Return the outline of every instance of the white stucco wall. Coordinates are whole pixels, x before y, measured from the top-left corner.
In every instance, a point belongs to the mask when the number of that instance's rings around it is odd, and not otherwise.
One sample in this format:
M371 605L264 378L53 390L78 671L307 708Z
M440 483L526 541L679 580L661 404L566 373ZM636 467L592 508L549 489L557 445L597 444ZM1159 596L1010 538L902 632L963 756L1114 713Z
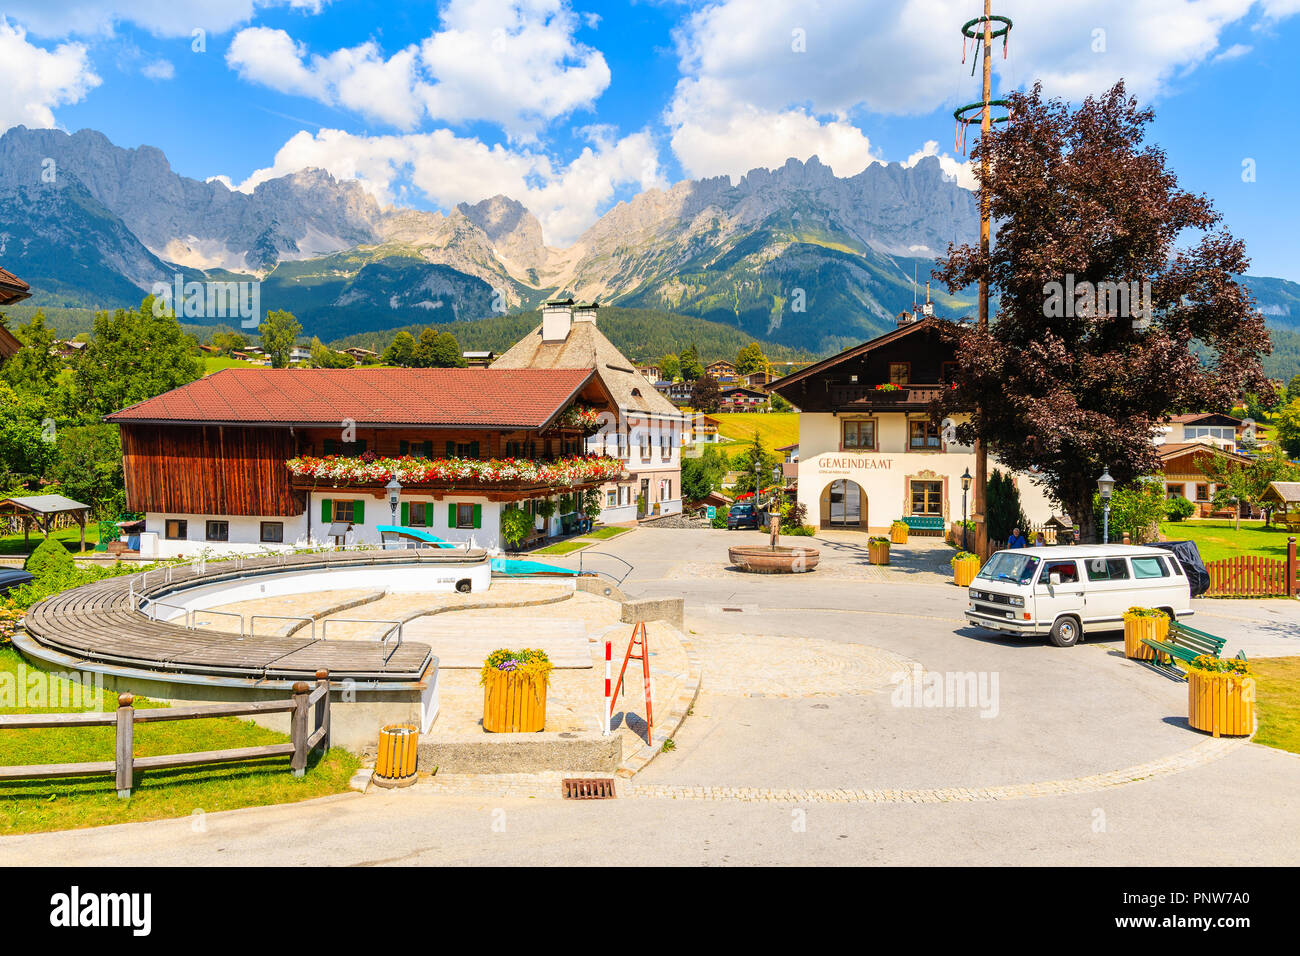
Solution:
M837 416L827 413L800 413L799 418L799 501L806 507L809 524L820 525L822 492L836 479L854 480L862 489L867 526L872 530L885 530L892 521L910 513L910 479L945 481L945 522L960 520L963 514L961 476L968 468L973 476L976 461L972 450L965 446L949 446L937 451L913 451L908 448L908 415L897 412L876 414L877 451L840 451L842 422L858 416ZM1028 474L1015 474L1025 516L1033 523L1045 522L1054 512L1042 488ZM972 496L967 495L967 515L973 506ZM990 473L998 463L991 458Z

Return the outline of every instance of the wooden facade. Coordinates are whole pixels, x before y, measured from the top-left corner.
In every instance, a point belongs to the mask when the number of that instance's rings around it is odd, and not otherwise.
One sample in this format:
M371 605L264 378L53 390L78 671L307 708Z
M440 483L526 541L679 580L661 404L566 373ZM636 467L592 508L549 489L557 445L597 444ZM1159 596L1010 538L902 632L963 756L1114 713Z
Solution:
M286 461L298 454L298 442L288 427L259 427L141 424L121 424L121 434L128 509L143 512L256 516L293 516L303 513L306 499L291 487Z

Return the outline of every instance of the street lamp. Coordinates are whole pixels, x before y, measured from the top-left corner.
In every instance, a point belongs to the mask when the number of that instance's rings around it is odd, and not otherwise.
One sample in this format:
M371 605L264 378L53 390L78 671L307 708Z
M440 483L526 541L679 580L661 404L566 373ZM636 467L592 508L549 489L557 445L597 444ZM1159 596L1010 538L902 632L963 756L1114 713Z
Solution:
M968 466L960 477L963 494L963 521L962 550L967 551L967 496L973 479Z
M1104 520L1103 543L1108 545L1110 501L1115 483L1113 478L1109 475L1108 467L1104 467L1103 473L1097 480L1099 494L1103 502Z
M402 489L402 485L394 475L385 486L385 489L388 493L388 497L393 519L392 524L397 525L397 512L400 494Z

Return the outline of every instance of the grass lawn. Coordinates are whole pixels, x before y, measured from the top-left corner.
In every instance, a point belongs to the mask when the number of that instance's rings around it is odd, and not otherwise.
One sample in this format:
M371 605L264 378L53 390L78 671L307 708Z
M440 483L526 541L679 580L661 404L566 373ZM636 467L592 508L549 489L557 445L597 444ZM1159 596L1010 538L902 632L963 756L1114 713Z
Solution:
M1277 527L1265 528L1261 521L1242 520L1240 531L1234 530L1234 522L1226 519L1190 519L1180 522L1162 522L1160 526L1161 533L1170 540L1193 540L1205 562L1246 554L1285 560L1287 551L1287 540L1291 532Z
M600 540L606 540L617 536L630 530L630 528L613 526L606 526L595 529L584 537Z
M43 536L39 531L33 530L29 543L25 544L23 533L0 537L0 555L14 555L27 554L39 544ZM80 529L76 525L69 528L60 529L52 533L52 537L72 545L72 553L75 553L80 541ZM86 530L87 551L91 552L99 540L98 523L88 520Z
M263 368L246 361L226 356L204 355L201 358L204 376L209 375L217 371L230 368Z
M1250 662L1251 670L1256 674L1256 690L1258 702L1258 730L1254 739L1256 743L1300 754L1300 656L1283 657L1258 659Z
M756 428L766 448L771 449L795 443L799 440L798 431L798 416L794 413L721 413L711 416L719 421L718 432L723 438L751 445Z
M530 553L537 555L563 555L593 544L593 540L572 539L552 544Z
M136 773L130 799L117 798L113 775L0 783L0 835L76 828L184 816L242 807L292 802L343 792L360 762L356 756L337 747L313 759L303 779L291 776L288 756L228 765L209 765ZM236 717L137 724L134 731L135 755L142 756L254 746L287 741L287 736ZM0 729L0 765L14 765L112 760L114 749L114 727ZM10 647L0 647L0 692L5 694L3 713L55 712L58 708L13 708L15 689L22 674L23 659ZM137 698L136 707L157 707L166 705ZM116 709L110 693L106 709ZM28 679L36 668L26 665Z

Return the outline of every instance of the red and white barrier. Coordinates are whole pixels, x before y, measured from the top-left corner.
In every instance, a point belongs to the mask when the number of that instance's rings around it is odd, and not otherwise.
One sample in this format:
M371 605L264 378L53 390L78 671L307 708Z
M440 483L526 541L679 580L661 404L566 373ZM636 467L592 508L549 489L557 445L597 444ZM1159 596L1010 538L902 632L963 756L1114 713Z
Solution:
M603 712L603 736L609 736L611 732L610 722L612 715L612 692L611 677L612 643L608 639L605 643L605 704Z

